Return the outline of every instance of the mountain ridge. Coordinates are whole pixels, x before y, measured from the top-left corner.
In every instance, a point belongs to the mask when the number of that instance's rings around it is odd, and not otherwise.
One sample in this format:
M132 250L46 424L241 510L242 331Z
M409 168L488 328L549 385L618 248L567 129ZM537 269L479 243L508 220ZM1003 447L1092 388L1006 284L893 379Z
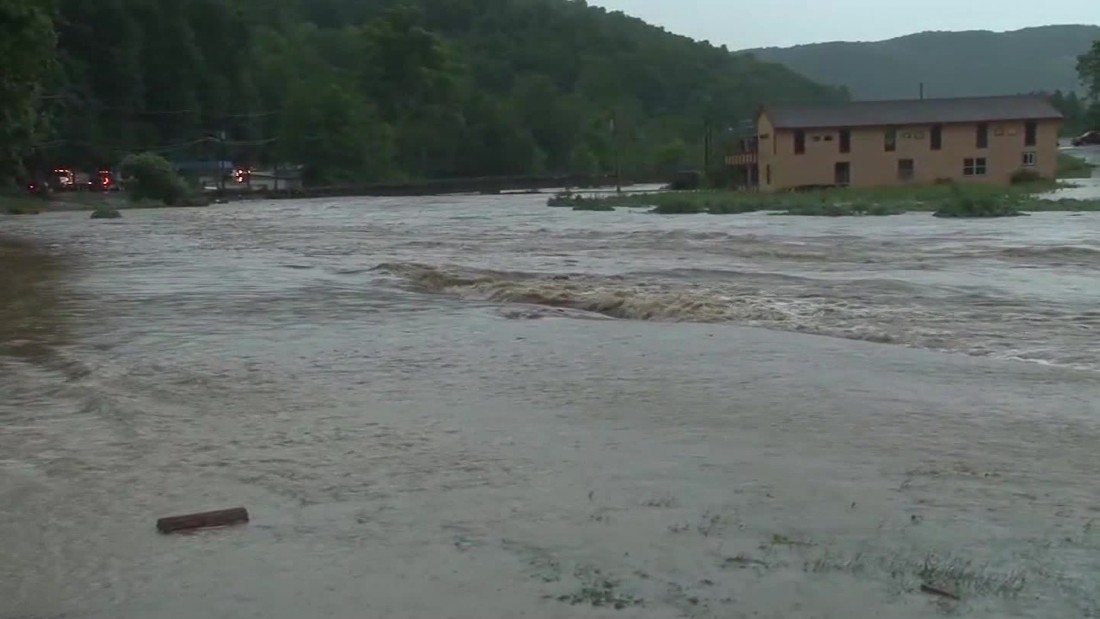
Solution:
M758 105L771 101L826 101L846 98L840 89L817 84L791 70L672 33L638 19L573 0L96 0L56 0L60 73L48 146L38 149L41 161L62 161L69 167L109 165L129 152L159 151L181 161L227 158L263 164L293 162L304 165L307 183L330 184L387 180L538 174L604 174L621 169L626 175L661 176L707 162L710 126L723 133L752 117ZM113 32L110 41L97 33Z
M950 31L926 31L878 41L835 41L786 47L755 48L741 52L764 61L782 64L817 82L846 87L855 99L892 99L918 97L922 81L926 95L932 97L985 96L1017 94L1038 91L1081 91L1076 69L1077 56L1086 52L1093 41L1100 40L1100 25L1066 24L1033 27L1003 32L984 30Z

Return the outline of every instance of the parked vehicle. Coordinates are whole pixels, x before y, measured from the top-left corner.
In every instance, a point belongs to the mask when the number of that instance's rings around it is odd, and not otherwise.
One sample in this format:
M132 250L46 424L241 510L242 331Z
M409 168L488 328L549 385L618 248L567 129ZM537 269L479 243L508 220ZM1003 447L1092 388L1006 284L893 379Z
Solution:
M1100 131L1096 130L1089 131L1073 139L1072 143L1075 147L1095 145L1100 145Z

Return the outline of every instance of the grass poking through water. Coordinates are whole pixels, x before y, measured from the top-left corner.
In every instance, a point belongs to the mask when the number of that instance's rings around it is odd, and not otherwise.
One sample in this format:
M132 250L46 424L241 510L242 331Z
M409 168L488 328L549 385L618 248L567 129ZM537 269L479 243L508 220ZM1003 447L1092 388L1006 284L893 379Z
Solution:
M887 216L913 212L928 212L943 217L1008 217L1030 212L1059 211L1100 211L1100 200L1046 200L1038 196L1064 186L1049 180L1008 186L941 184L936 185L875 188L838 188L813 191L767 193L717 190L590 196L563 194L550 199L551 206L570 206L577 210L605 211L620 208L644 208L658 215L724 215L760 212L791 216L845 217L852 216Z
M1095 169L1095 166L1084 159L1063 153L1058 154L1057 177L1061 179L1069 179L1092 178Z
M43 200L34 197L20 196L0 195L0 213L12 215L27 215L38 214L46 209L47 203Z

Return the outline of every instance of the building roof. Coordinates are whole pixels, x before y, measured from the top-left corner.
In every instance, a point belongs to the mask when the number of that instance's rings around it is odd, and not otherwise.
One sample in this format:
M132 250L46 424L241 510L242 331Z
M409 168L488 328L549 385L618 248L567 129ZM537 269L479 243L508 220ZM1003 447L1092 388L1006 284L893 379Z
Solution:
M874 101L812 105L790 104L767 106L762 110L777 129L876 126L965 123L991 121L1061 119L1062 115L1046 97L1038 95Z

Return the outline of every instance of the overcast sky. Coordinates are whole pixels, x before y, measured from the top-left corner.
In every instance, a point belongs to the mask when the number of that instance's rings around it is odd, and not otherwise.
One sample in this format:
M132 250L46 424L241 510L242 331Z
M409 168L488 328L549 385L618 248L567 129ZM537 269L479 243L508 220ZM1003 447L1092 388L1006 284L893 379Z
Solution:
M880 40L927 30L965 30L980 29L1000 31L1050 24L1100 24L1100 0L743 0L589 0L589 4L626 12L677 33L736 49L843 40Z

